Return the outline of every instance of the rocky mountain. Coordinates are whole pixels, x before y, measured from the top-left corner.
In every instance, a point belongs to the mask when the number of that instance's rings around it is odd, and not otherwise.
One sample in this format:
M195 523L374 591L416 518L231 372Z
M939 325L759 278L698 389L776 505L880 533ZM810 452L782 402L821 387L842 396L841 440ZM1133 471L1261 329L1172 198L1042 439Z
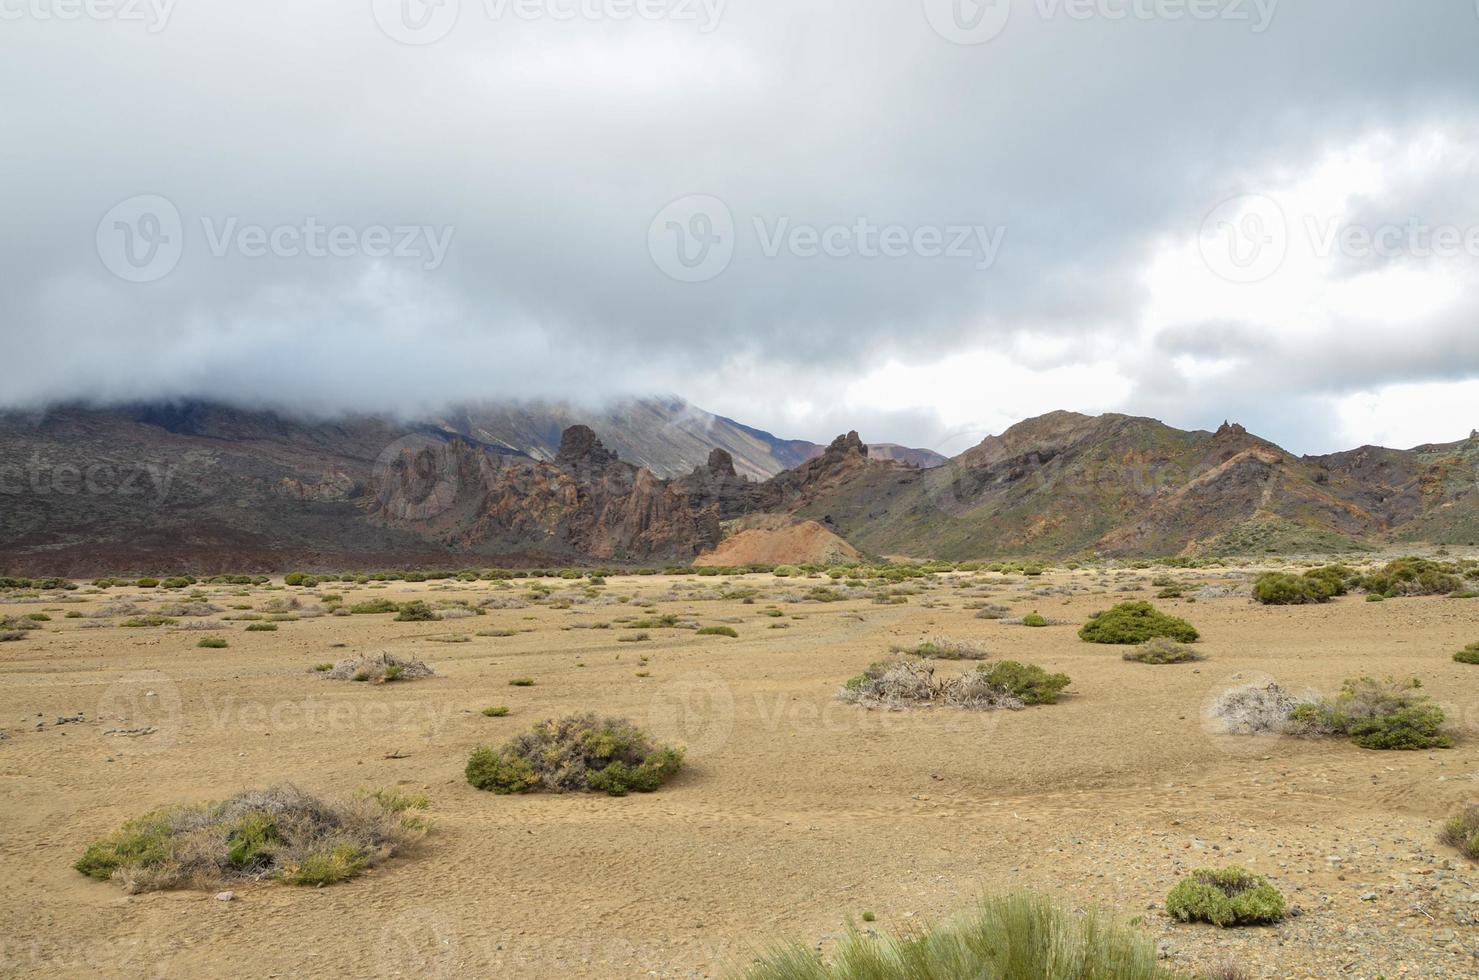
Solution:
M497 446L541 460L552 460L558 451L562 431L575 424L586 425L623 460L646 469L661 478L681 477L704 465L712 448L728 452L738 474L761 481L822 454L823 446L804 440L787 440L699 408L674 395L661 398L627 399L599 407L583 407L560 401L492 402L461 406L430 420L426 423L481 445ZM930 450L881 444L871 447L877 457L898 459L921 467L942 465L946 458Z
M720 545L728 528L778 531L808 520L865 553L947 558L1035 555L1333 551L1403 540L1463 543L1479 540L1479 432L1464 441L1403 451L1371 447L1320 457L1296 457L1230 423L1213 432L1177 430L1152 419L1059 412L1021 423L935 468L919 468L848 433L766 480L752 479L727 448L711 445L687 472L667 477L625 458L590 425L567 425L550 451L521 449L469 413L411 424L365 417L317 421L206 404L100 409L70 407L0 417L0 572L62 574L249 571L549 563L687 561Z
M1016 425L933 470L900 469L854 453L846 476L792 509L801 518L826 518L854 545L874 553L960 558L986 555L1163 554L1186 552L1330 551L1358 548L1391 538L1465 543L1479 539L1479 438L1403 451L1370 448L1322 457L1296 457L1232 423L1212 432L1178 430L1152 419L1115 415L1092 417L1057 411Z

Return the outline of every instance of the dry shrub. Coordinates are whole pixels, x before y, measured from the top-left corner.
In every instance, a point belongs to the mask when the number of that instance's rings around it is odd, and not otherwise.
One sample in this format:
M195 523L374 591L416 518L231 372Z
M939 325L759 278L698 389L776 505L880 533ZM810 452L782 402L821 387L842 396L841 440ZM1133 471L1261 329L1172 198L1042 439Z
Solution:
M428 826L407 811L425 806L424 800L385 794L363 796L346 801L324 801L288 785L241 793L227 801L160 809L128 822L111 836L90 846L74 868L99 880L117 880L131 893L181 888L215 889L225 883L270 879L292 884L330 884L343 881L380 862L422 837Z
M929 659L948 660L987 660L991 656L988 650L981 644L968 641L962 641L941 637L932 637L912 647L894 646L890 652L908 654Z
M153 614L175 618L186 617L203 617L215 614L223 611L221 607L204 602L173 602L164 604L157 609L153 610Z
M136 603L129 601L117 601L107 603L90 613L91 618L113 618L123 616L136 616L145 613L145 608Z
M315 671L325 678L333 680L379 683L415 680L435 676L433 670L423 662L410 658L403 658L384 652L377 654L363 654L340 661L327 671Z
M1210 717L1219 723L1223 734L1250 735L1280 735L1291 733L1290 714L1299 702L1275 682L1245 684L1223 692L1210 708Z
M947 680L936 679L934 665L924 662L904 660L877 662L849 681L838 696L842 700L870 708L902 709L912 707L929 707L937 704L974 710L1017 709L1030 705L1055 703L1060 692L1071 682L1065 674L1050 674L1039 667L1011 661L985 663L966 673Z
M1199 661L1205 658L1191 648L1165 637L1156 637L1137 645L1123 654L1123 660L1154 665L1163 665Z
M931 664L913 661L880 661L871 665L861 674L850 679L839 695L842 700L868 707L898 709L935 703L941 695L941 684L934 679L935 669Z
M1479 805L1472 804L1465 807L1463 811L1446 822L1439 836L1439 842L1456 848L1469 859L1479 861Z

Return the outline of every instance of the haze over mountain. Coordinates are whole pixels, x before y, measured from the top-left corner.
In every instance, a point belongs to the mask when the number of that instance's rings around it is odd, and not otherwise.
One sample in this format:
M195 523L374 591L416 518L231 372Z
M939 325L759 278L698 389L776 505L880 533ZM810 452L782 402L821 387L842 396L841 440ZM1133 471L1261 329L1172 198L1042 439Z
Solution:
M1056 412L1020 423L934 468L921 468L873 451L853 432L822 448L781 439L671 399L630 403L592 421L614 435L609 446L594 426L568 425L551 450L549 431L568 420L556 409L470 408L433 420L405 424L366 416L318 421L202 403L105 409L70 407L0 417L0 551L5 572L72 573L373 568L377 566L687 561L718 546L727 529L754 517L813 520L865 553L943 558L1343 550L1398 540L1479 541L1479 437L1404 451L1369 447L1321 457L1297 457L1231 423L1214 432L1178 430L1148 418ZM763 480L739 472L737 448L752 471L801 460ZM611 445L621 445L650 465L626 460Z

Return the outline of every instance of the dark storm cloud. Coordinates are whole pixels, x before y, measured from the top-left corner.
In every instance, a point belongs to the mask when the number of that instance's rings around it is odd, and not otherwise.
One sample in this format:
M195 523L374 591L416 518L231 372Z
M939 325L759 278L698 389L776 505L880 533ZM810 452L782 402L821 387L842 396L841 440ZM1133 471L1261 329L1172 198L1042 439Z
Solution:
M1472 120L1479 96L1479 17L1469 3L1399 5L1379 0L1302 0L1239 6L1273 15L1261 33L1245 20L1141 17L1175 4L1105 0L1084 20L1045 0L1016 0L1002 35L978 47L952 44L933 30L919 3L763 0L702 8L719 22L488 17L478 0L463 0L459 22L437 43L410 46L387 37L367 4L177 2L163 23L44 18L29 1L0 33L4 192L0 316L8 357L0 403L202 395L312 408L417 411L456 399L543 395L571 398L671 390L723 410L726 392L692 388L736 359L755 366L744 377L825 391L889 358L931 362L965 349L1018 350L1021 360L1062 363L1136 336L1146 254L1165 236L1192 236L1209 210L1258 173L1303 165L1372 129L1410 130ZM1327 393L1394 379L1472 377L1479 368L1461 316L1405 338L1400 350L1319 351L1318 368L1283 366L1287 344L1236 322L1185 325L1147 352L1125 411L1165 410L1198 418L1256 403L1272 377ZM697 193L721 199L734 222L734 258L715 279L687 284L667 277L649 249L648 230L665 204ZM183 250L169 274L141 284L115 276L98 252L99 223L117 203L160 194L180 213ZM1193 384L1148 371L1181 352L1281 362L1255 383ZM947 429L917 411L893 417L880 405L865 414L898 441L929 441ZM1460 178L1434 185L1412 207L1440 215L1473 194ZM809 432L778 416L741 419L822 440L839 428L838 413L819 411ZM858 227L913 235L903 256L870 255ZM1279 428L1295 444L1323 439L1317 410ZM807 254L807 241L846 228L845 255ZM962 241L960 255L927 255L935 236ZM1000 249L981 267L992 234Z

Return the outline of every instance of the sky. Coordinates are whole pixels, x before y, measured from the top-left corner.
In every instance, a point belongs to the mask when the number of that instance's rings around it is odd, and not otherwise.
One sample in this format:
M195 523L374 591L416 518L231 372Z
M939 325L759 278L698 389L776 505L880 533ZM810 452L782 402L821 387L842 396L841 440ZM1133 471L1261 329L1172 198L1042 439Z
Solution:
M827 441L840 431L956 453L1023 418L1057 409L1150 415L1189 429L1234 420L1298 453L1462 439L1479 426L1479 10L1474 0L356 0L318 4L273 0L0 0L0 304L0 407L207 397L312 413L430 413L452 402L547 397L587 402L665 392L786 437Z

